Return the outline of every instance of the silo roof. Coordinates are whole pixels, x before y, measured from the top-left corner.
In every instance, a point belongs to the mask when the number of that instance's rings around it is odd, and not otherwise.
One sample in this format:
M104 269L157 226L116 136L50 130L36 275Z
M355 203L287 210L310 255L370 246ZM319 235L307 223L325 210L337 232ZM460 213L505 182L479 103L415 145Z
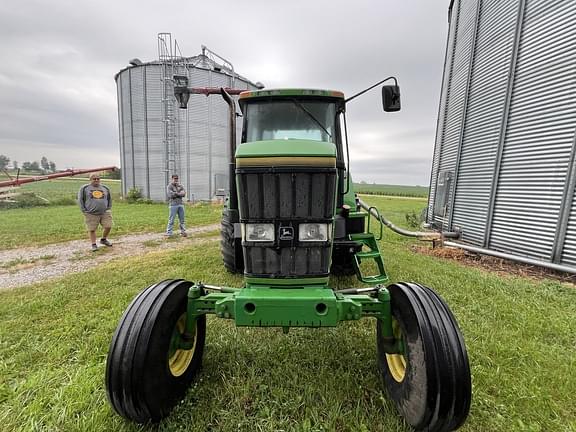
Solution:
M173 59L174 65L177 66L186 66L193 68L208 70L213 70L218 73L235 77L256 87L262 86L258 83L255 83L241 75L233 71L229 68L216 62L205 55L200 54L192 57L178 57ZM114 79L117 81L119 75L123 72L129 69L137 68L149 65L158 65L158 66L168 63L158 60L147 62L143 62L137 65L130 65L122 69L114 75Z

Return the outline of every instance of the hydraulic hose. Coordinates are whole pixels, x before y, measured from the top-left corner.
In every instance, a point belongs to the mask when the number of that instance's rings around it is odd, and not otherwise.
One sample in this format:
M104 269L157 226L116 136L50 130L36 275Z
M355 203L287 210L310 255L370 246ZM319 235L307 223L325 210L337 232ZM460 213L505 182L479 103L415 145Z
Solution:
M435 232L410 231L399 227L395 225L380 214L373 208L361 200L359 198L358 202L363 209L367 211L384 225L393 231L401 235L418 238L419 240L426 241L431 241L438 240L442 238L460 238L460 232L443 232L439 233Z

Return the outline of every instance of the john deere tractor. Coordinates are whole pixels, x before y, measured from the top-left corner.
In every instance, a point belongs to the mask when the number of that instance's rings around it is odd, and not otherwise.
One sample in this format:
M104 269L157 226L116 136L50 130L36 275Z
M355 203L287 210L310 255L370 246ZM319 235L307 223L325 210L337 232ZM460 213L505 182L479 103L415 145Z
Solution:
M296 89L241 91L231 89L189 88L185 77L175 77L175 94L182 108L186 108L190 94L220 94L230 107L230 188L222 219L221 247L224 266L228 271L245 275L242 288L223 287L181 280L165 280L142 290L127 308L114 334L107 359L106 384L109 401L119 415L139 423L156 422L167 416L175 404L182 399L201 367L205 341L207 314L230 320L240 327L282 327L286 333L292 327L335 327L341 322L366 318L375 319L377 363L384 387L406 421L417 430L438 431L455 430L465 422L471 404L471 379L465 344L455 319L445 302L431 289L420 284L405 282L389 284L378 242L369 228L370 212L361 208L354 192L349 169L345 112L348 101L381 84L385 80L348 99L339 91ZM330 274L355 274L367 287L334 290L329 284ZM397 111L401 108L399 87L395 84L382 86L384 111ZM240 94L238 99L243 119L241 144L236 146L235 125L237 114L235 94Z

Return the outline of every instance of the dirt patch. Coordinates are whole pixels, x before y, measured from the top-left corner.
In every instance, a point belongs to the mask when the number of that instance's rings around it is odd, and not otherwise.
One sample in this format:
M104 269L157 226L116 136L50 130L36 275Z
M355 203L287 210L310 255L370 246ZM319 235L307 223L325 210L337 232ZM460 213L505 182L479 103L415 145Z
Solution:
M553 279L572 284L576 286L576 275L557 271L537 266L519 263L513 261L487 255L483 255L457 248L451 247L437 247L433 248L429 246L419 245L412 245L411 250L418 253L459 262L464 265L479 268L505 276L520 276L530 278L537 280L549 279Z
M93 267L92 263L100 263L127 256L133 256L142 255L152 251L170 249L176 249L203 242L214 241L218 239L219 224L196 227L188 229L188 237L173 236L167 239L160 233L149 233L129 235L110 239L113 243L112 247L101 246L95 253L91 251L89 241L85 240L78 240L39 247L34 247L12 250L0 251L0 290L10 289L61 276L65 274L81 272Z

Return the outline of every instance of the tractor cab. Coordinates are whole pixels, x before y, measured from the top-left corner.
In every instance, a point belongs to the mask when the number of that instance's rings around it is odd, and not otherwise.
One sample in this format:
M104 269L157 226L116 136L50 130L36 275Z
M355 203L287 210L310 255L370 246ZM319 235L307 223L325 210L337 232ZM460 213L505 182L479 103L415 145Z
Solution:
M239 101L244 117L242 137L242 143L249 142L275 140L304 140L330 142L341 145L337 114L344 112L344 101L342 93L313 90L278 90L274 91L262 90L258 91L241 93Z
M315 278L315 282L326 283L330 273L351 275L356 274L365 283L385 283L387 278L377 242L372 234L365 232L367 214L358 207L348 169L348 148L346 139L345 104L344 94L336 91L301 89L279 89L240 93L239 103L243 113L242 141L235 154L235 174L238 193L238 219L233 222L239 226L234 232L242 234L234 240L242 245L229 246L227 255L242 250L243 263L226 267L231 271L243 272L254 284L266 279ZM376 262L377 274L362 274L362 261Z

